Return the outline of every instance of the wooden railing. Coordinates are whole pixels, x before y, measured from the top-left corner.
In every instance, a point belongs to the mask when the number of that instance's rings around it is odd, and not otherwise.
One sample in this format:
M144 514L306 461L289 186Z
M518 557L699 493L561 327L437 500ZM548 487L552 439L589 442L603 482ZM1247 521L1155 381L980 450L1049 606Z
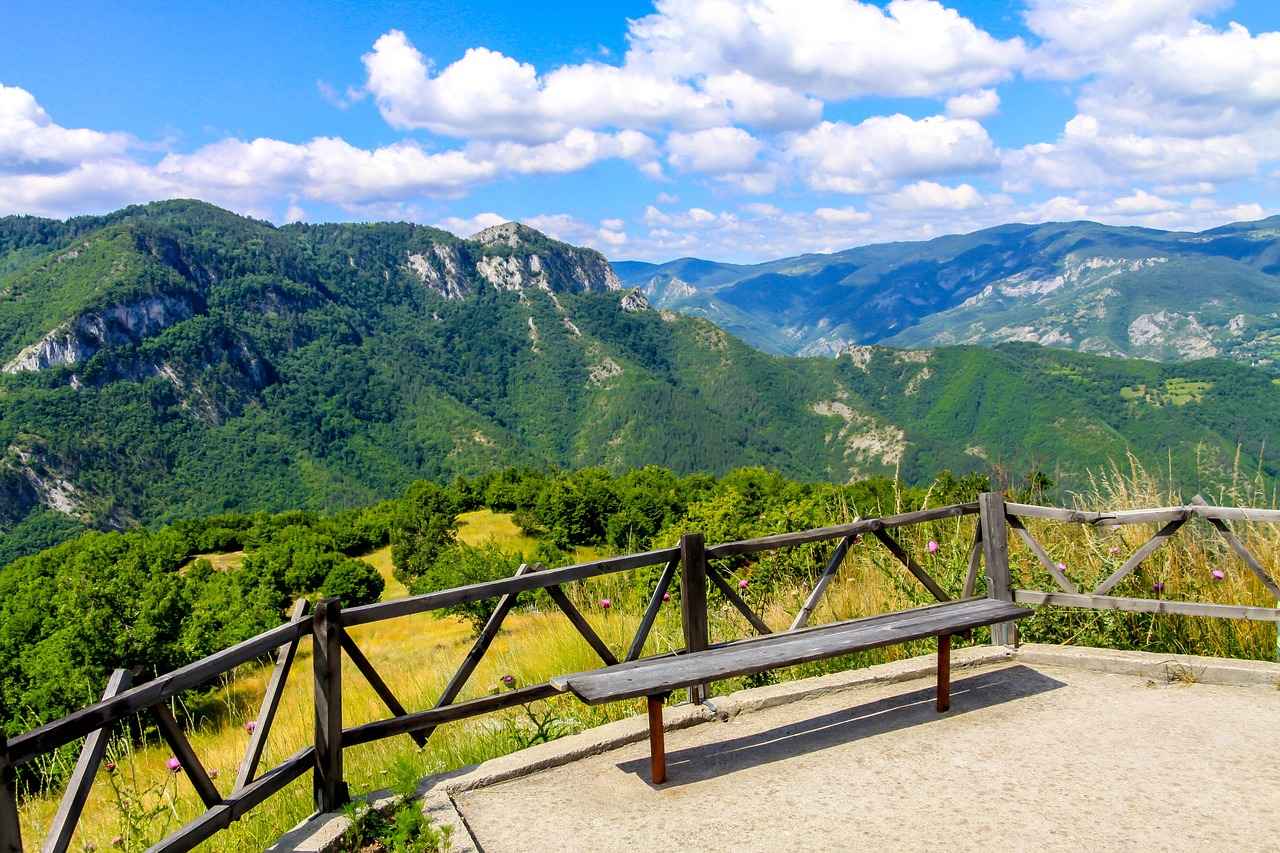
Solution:
M1198 495L1189 505L1106 513L1071 510L1014 503L1003 503L1003 511L1009 528L1014 530L1052 577L1059 589L1050 591L1023 589L1012 590L1012 601L1030 604L1173 614L1192 616L1280 622L1280 609L1264 607L1111 596L1107 594L1190 521L1200 518L1211 526L1273 597L1280 601L1280 587L1232 529L1231 521L1280 523L1280 510L1208 506ZM1120 567L1091 591L1082 591L1050 557L1023 524L1023 518L1039 518L1058 522L1103 527L1137 524L1161 524L1159 530L1133 553ZM984 495L982 500L992 502L992 513L999 512L996 498Z
M771 632L767 625L736 592L714 561L813 543L836 542L823 570L788 629L800 629L809 621L853 544L865 535L878 542L939 601L951 600L947 593L898 542L894 529L950 518L978 515L961 597L975 594L979 566L984 564L988 596L1004 600L1078 607L1105 607L1219 617L1276 620L1280 612L1266 608L1113 598L1104 594L1192 516L1209 520L1278 598L1280 590L1227 526L1229 520L1280 522L1280 512L1195 505L1107 514L1006 503L1000 494L987 493L979 501L857 521L841 525L706 546L702 534L687 533L676 547L586 562L550 570L524 564L509 578L346 609L333 599L322 600L309 615L306 602L297 602L287 623L159 678L132 687L126 671L113 673L101 701L0 744L0 853L21 851L14 768L82 737L85 743L42 850L56 853L67 850L114 724L134 714L149 714L206 806L205 812L152 847L152 851L185 851L206 840L310 770L316 809L326 813L349 800L343 772L344 749L404 734L423 747L439 725L547 698L559 692L547 682L460 702L456 700L488 650L520 593L543 589L606 666L639 659L669 589L679 571L683 647L673 655L710 648L707 602L709 584L761 635ZM495 598L495 607L433 707L408 712L350 636L348 628ZM274 668L243 760L229 795L222 797L169 711L166 701L251 661L274 658ZM1166 525L1094 593L1082 596L1021 523L1026 516L1099 526L1160 521ZM564 584L662 564L638 627L621 659L601 639L564 590ZM309 635L313 643L314 742L260 775L257 771L299 642ZM342 727L343 653L389 709L390 717L361 725ZM1062 589L1061 593L1013 589L1008 562L1008 529L1016 530ZM994 626L993 643L1006 644L1013 638L1006 626ZM692 702L705 699L707 684L690 690Z

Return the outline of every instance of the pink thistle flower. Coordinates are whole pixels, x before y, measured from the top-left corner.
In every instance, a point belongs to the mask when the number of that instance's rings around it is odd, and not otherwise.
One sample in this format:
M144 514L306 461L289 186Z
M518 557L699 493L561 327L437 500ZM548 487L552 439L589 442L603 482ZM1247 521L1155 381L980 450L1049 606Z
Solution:
M664 592L662 597L662 601L666 602L670 601L671 597L669 592Z
M1064 562L1058 562L1056 565L1059 571L1064 571L1068 568Z
M1152 591L1156 593L1163 593L1165 586L1162 581L1156 581L1152 586Z
M1112 545L1108 550L1108 553L1113 556L1117 555L1121 552L1119 546Z
M174 774L181 772L182 766L180 761L176 757L172 757L166 762L166 766L169 771Z
M939 549L939 544L934 540L929 540L927 547L928 552L932 554L936 553Z
M749 584L748 580L743 579L739 581L738 586L740 590L745 590L748 588Z
M505 674L500 679L503 684L510 688L515 686L516 680L514 676L510 674Z
M244 728L247 733L252 734L256 729L256 721L251 720L244 723Z
M1225 578L1225 574L1222 570L1214 569L1211 573L1212 578L1216 581L1221 581Z
M607 610L611 608L612 604L611 599L607 598L604 598L599 601L599 605L602 609Z
M113 773L116 768L115 762L107 761L104 766L108 773Z

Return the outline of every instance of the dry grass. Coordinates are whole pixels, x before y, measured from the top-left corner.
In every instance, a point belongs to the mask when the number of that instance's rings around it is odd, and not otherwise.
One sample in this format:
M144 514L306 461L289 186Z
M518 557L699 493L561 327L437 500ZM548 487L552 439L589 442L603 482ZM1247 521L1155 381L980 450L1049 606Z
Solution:
M1024 624L1027 634L1085 643L1120 639L1131 647L1270 659L1277 643L1275 625L1046 608ZM352 635L407 708L430 707L471 643L471 626L459 620L416 616L354 628ZM446 725L419 751L407 736L367 745L346 752L346 775L355 793L389 785L393 767L426 776L512 751L521 715L515 711ZM1195 522L1149 559L1137 575L1113 594L1149 597L1155 580L1164 583L1164 597L1272 606L1276 603L1207 526ZM501 676L511 674L522 684L537 683L555 674L591 668L599 662L560 613L531 611L512 613L463 694L464 699L498 690ZM927 594L879 544L868 538L853 547L812 624L899 609L928 602ZM202 704L191 741L226 793L249 737L243 725L255 715L268 672L246 666ZM1138 526L1106 531L1035 521L1031 531L1083 588L1090 588L1110 573L1155 530ZM593 579L571 591L601 636L615 651L626 649L644 605L644 595L625 574ZM902 543L953 595L961 586L975 519L962 517L898 532ZM259 850L311 811L310 780L305 776L210 843L213 850ZM264 761L265 768L312 741L310 651L303 641ZM1098 479L1091 494L1078 498L1083 507L1121 509L1177 503L1183 498L1158 489L1154 479L1136 467ZM123 830L105 773L99 774L77 842L107 847ZM512 551L528 552L535 544L502 515L484 512L464 515L461 538L473 544L491 539ZM634 702L594 709L565 696L550 701L565 730L576 730L639 712ZM344 683L344 720L349 726L385 717L388 713L357 673L348 666ZM167 747L145 745L121 755L118 779L135 777L147 786L166 779ZM800 582L761 599L752 583L745 594L773 628L786 628L808 590ZM932 647L924 642L796 668L767 678L776 680L910 656ZM1276 574L1280 527L1238 524L1239 532L1255 555ZM185 778L178 777L169 826L154 824L153 839L203 811ZM681 641L678 607L666 605L649 640L648 653L679 647ZM1015 543L1010 559L1021 586L1051 590L1047 576L1028 550ZM21 811L26 838L40 838L56 806L55 797L28 800ZM711 614L713 640L744 636L748 629L740 615L720 603ZM392 576L388 549L367 556L388 580L387 597L405 594ZM738 565L736 578L752 578L761 565ZM716 685L717 693L739 687L744 679ZM1226 572L1223 581L1214 581L1209 573L1214 566ZM830 520L847 520L849 510L839 509ZM598 603L606 596L614 603L606 612ZM936 554L926 550L930 539L940 543Z

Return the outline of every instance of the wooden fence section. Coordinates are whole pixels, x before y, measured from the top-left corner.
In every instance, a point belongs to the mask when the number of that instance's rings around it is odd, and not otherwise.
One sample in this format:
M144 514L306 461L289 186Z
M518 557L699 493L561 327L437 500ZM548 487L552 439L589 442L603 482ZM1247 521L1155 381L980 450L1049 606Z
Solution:
M976 501L822 528L707 546L701 533L686 533L676 547L591 561L552 570L525 564L510 578L346 609L331 599L319 602L310 615L306 601L297 602L287 623L159 678L130 687L130 673L115 673L100 702L0 744L0 853L21 851L14 770L17 766L82 737L86 741L43 850L66 851L114 724L132 714L149 713L206 805L206 812L154 846L155 851L186 851L215 834L310 770L316 809L329 812L349 798L343 774L344 749L404 734L423 747L437 726L558 695L549 682L464 701L456 701L522 593L543 589L607 667L640 660L665 596L679 573L683 647L673 655L712 647L708 627L708 589L712 586L758 636L770 633L768 625L730 585L715 561L813 543L834 542L824 568L788 630L805 628L851 549L861 541L878 543L939 602L951 598L905 549L892 532L898 528L950 518L978 515L961 596L968 599L976 592L979 566L984 566L988 598L1025 603L1172 613L1229 618L1278 620L1280 611L1267 608L1111 597L1106 594L1192 518L1207 520L1278 599L1280 588L1229 527L1230 521L1280 522L1280 511L1213 507L1199 501L1187 506L1112 513L1100 513L1009 503L998 493L985 493ZM495 608L432 708L407 711L348 633L350 627L495 598ZM245 756L228 797L220 794L168 710L167 700L251 661L267 659L274 666ZM1142 523L1163 524L1158 533L1091 593L1081 593L1027 530L1023 518L1102 526ZM636 631L621 658L603 642L563 589L567 583L658 565L663 565ZM314 742L264 773L257 772L299 643L309 635L313 647ZM344 654L371 686L391 713L384 719L344 729L341 709ZM1014 589L1010 575L1008 555L1010 528L1029 547L1060 589L1052 591ZM1005 644L1014 639L1010 626L993 628L993 642ZM690 690L691 701L703 701L708 684Z
M1011 600L1022 603L1120 611L1161 613L1192 616L1280 622L1280 609L1274 608L1111 596L1107 594L1194 518L1202 519L1215 530L1273 597L1280 601L1280 587L1232 529L1229 522L1280 523L1280 510L1217 507L1208 505L1198 495L1189 505L1112 513L1087 512L1004 502L1003 509L1008 526L1016 531L1049 572L1059 589L1050 591L1022 589L1011 590ZM1139 547L1117 570L1090 592L1081 592L1048 555L1023 524L1022 518L1038 518L1059 522L1105 527L1142 523L1162 525L1152 538Z

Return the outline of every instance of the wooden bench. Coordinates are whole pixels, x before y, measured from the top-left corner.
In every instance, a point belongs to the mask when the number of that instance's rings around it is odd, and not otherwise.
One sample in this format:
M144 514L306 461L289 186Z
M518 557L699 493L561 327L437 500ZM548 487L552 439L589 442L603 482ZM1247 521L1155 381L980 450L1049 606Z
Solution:
M842 654L934 636L938 637L937 682L937 707L940 712L949 709L950 637L977 627L1009 622L1031 615L1030 609L990 598L972 598L827 625L773 634L723 644L698 652L677 654L624 663L551 679L552 687L570 692L590 705L647 696L651 758L651 777L654 784L666 782L666 763L662 716L663 699L676 689L837 656Z

